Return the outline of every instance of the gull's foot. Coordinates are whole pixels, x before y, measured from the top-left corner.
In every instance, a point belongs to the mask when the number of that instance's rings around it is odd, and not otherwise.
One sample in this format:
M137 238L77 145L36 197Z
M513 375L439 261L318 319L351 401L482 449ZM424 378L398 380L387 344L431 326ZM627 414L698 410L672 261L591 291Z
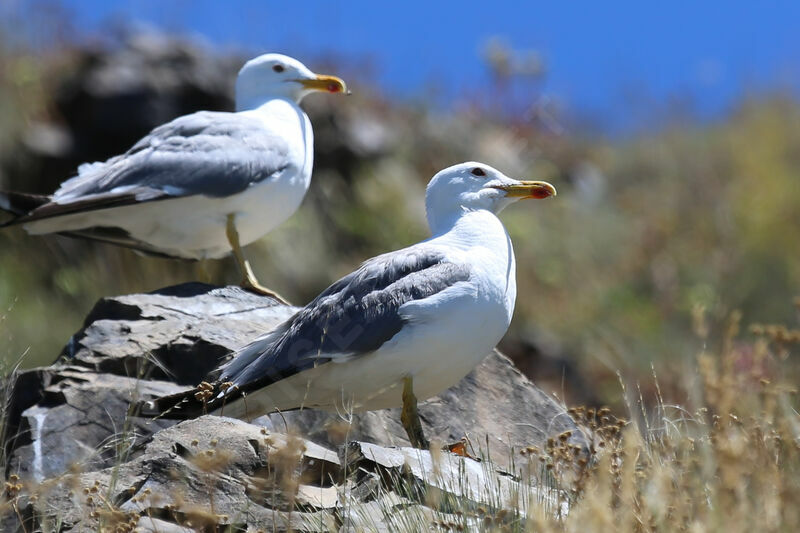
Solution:
M240 286L244 289L254 293L272 298L284 305L291 305L289 302L277 293L261 285L257 282L252 280L244 279Z

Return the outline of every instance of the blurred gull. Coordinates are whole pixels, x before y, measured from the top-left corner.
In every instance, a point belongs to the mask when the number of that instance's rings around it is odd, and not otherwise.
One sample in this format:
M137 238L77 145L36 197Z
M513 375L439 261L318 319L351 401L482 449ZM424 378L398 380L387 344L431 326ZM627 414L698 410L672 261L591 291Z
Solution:
M55 233L128 246L146 254L198 260L223 257L232 251L243 275L243 287L283 300L258 283L241 249L279 225L298 208L310 184L313 161L313 135L309 118L297 104L311 92L347 93L345 83L337 77L315 74L295 59L280 54L265 54L247 62L238 74L236 85L236 112L202 111L180 117L155 129L125 153L102 162L80 165L78 175L64 182L51 197L12 192L0 193L0 208L16 216L3 226L22 224L30 234Z
M557 194L553 186L545 182L515 180L482 163L468 162L441 171L430 181L426 196L427 217L433 237L416 245L372 258L334 284L281 325L239 350L232 359L194 389L139 404L139 415L186 419L207 412L248 419L267 413L309 407L333 410L370 410L402 406L402 422L414 446L427 447L416 409L416 396L426 400L458 382L487 355L505 333L511 321L516 297L515 262L510 238L496 213L520 198L545 198Z

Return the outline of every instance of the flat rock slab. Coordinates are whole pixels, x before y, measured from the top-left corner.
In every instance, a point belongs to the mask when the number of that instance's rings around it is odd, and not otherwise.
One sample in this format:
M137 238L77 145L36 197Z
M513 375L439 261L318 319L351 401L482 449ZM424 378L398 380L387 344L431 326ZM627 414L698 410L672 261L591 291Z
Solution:
M154 380L164 380L193 387L233 351L287 319L296 312L296 308L279 304L272 300L235 287L218 288L200 283L188 283L145 294L137 294L101 299L86 317L83 329L72 337L57 362L82 365L102 372Z

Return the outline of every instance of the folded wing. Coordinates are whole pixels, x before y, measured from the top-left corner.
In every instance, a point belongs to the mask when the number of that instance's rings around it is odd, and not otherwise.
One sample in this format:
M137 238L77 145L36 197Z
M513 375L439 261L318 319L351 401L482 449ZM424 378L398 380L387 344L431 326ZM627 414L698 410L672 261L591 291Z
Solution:
M103 162L82 165L77 176L64 182L48 202L18 216L7 224L20 224L48 218L138 203L192 195L223 197L241 192L253 185L273 177L290 166L288 144L286 140L266 130L262 122L245 114L203 111L180 117L155 129L125 153Z

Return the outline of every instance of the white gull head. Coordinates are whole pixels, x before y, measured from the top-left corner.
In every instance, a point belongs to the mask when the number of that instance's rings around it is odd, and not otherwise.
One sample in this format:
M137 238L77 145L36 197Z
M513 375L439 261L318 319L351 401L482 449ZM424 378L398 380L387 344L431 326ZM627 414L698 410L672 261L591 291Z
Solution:
M314 73L299 61L286 55L272 53L262 55L248 61L239 72L236 83L236 111L254 109L275 98L283 98L298 103L308 94L318 91L334 93L347 93L346 83L338 77Z
M490 166L479 162L465 162L445 169L436 174L429 183L426 193L426 208L429 225L433 236L449 230L464 212L484 210L497 214L509 205L521 199L532 198L540 199L556 195L556 190L550 183L539 181L524 181L511 178Z

